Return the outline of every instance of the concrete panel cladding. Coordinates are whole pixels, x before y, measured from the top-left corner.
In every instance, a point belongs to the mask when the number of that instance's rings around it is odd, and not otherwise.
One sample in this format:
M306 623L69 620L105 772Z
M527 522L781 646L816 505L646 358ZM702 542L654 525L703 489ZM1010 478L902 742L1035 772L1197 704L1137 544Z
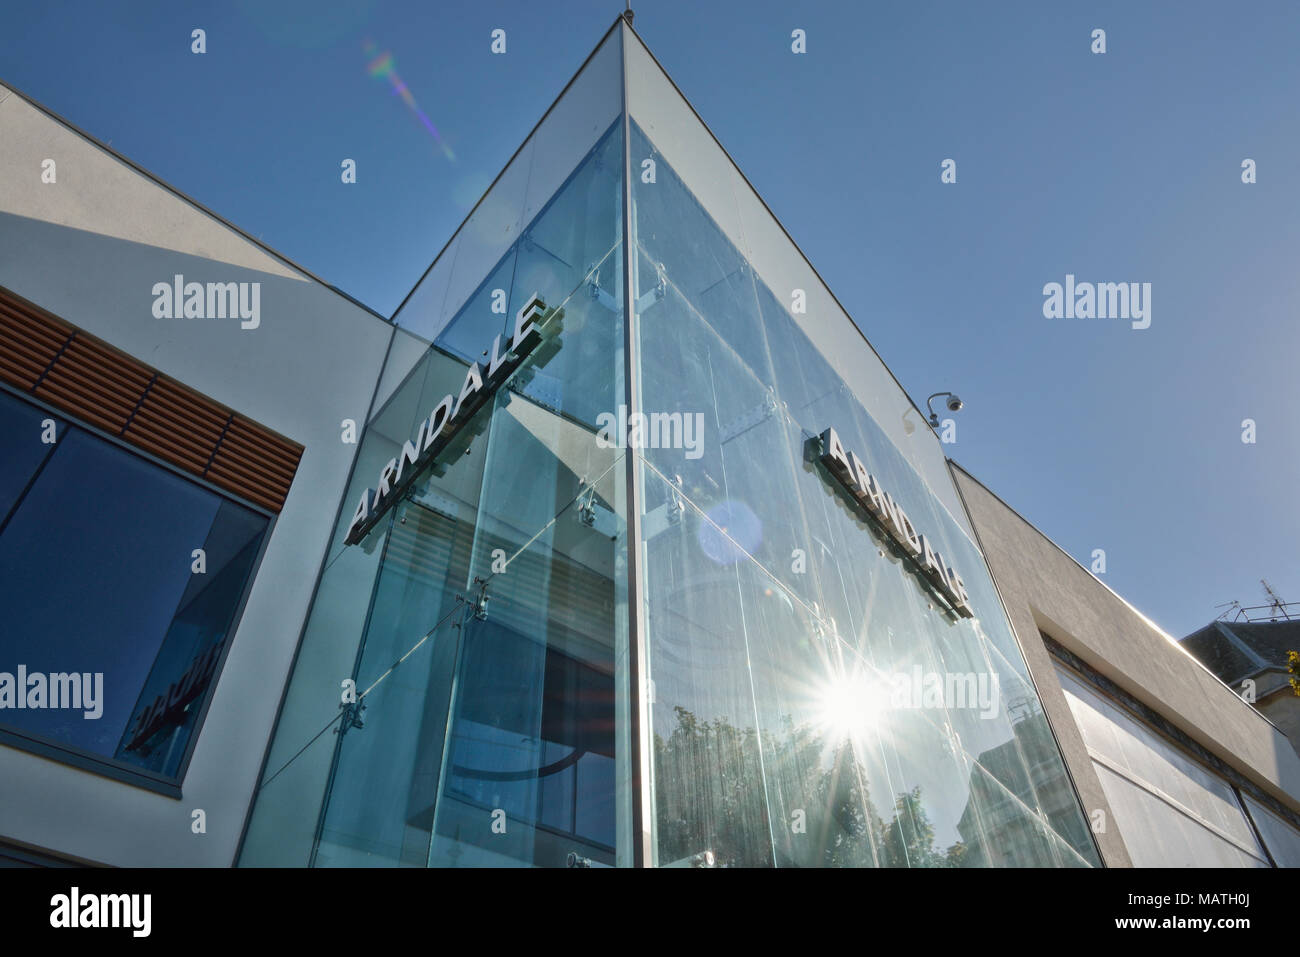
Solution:
M1300 761L1285 735L1190 655L1178 643L1091 574L964 470L954 466L953 472L985 554L1004 597L1045 704L1058 730L1071 727L1070 715L1043 641L1035 640L1040 630L1093 670L1154 711L1202 747L1289 808L1300 811ZM1077 778L1087 762L1081 739L1065 731L1063 745Z

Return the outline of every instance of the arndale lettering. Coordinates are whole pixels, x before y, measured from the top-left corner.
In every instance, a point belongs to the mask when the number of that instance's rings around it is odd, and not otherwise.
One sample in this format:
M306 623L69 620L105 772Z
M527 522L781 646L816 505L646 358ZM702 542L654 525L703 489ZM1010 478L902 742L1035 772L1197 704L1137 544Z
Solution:
M500 334L493 340L486 375L476 362L470 364L459 394L447 394L422 421L415 437L405 442L400 455L390 460L381 471L375 488L364 490L344 539L346 546L360 542L421 471L444 451L464 426L500 386L544 340L553 336L562 321L563 309L547 313L544 301L535 292L518 312L508 351L502 354Z
M868 472L859 458L853 452L846 452L834 429L828 429L820 435L821 449L820 459L851 501L862 506L879 522L886 532L919 567L926 577L940 592L958 615L968 618L974 617L962 579L946 562L927 537L917 532L903 509L879 484L875 476Z

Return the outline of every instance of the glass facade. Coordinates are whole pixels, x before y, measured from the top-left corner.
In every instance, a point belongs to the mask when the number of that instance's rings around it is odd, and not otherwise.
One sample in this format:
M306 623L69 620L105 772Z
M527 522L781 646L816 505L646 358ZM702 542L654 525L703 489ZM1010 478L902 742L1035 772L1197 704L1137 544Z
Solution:
M711 851L720 862L743 866L859 866L1076 865L1096 862L1096 854L1063 765L978 550L798 326L786 303L732 244L642 129L632 124L633 169L652 158L655 181L633 178L638 316L643 409L703 418L705 439L696 459L677 449L643 449L644 602L652 701L655 863L677 863ZM829 427L835 428L965 578L977 618L954 622L885 537L835 495L824 469L808 455L809 442ZM891 691L899 675L910 681L917 668L923 676L971 675L995 691L988 707L896 707Z
M39 749L44 753L170 781L180 776L195 727L270 522L268 518L16 396L0 390L0 607L0 726L8 742ZM196 571L194 549L204 549L202 571Z
M370 421L284 704L240 858L241 863L331 866L562 866L571 854L603 866L629 862L626 722L615 716L628 711L626 461L622 451L596 444L597 416L624 395L623 127L619 119L620 36L613 31L504 171L396 316L401 329L430 339L428 347ZM488 367L495 336L510 340L518 310L537 295L560 327L479 409L452 453L423 473L398 505L356 546L341 545L354 503L445 395L458 396L474 363ZM351 677L362 697L361 725L337 734L341 679Z
M396 321L432 341L368 426L251 815L240 860L244 865L1087 866L1100 863L1078 800L933 434L794 247L684 103L665 113L663 78L634 35L617 25L409 298ZM454 395L535 293L560 317L552 346L526 361L477 413L455 453L434 463L358 546L341 545L356 500L447 393ZM833 427L964 580L974 618L956 616L894 540L836 489L817 457L816 436ZM577 141L592 144L561 168L554 155ZM353 683L364 709L346 699Z
M626 542L621 510L621 456L594 446L595 418L622 390L621 185L622 131L611 127L435 340L432 348L378 418L411 435L441 396L460 391L467 370L498 333L508 334L516 312L534 292L564 315L552 355L526 364L467 427L479 436L449 466L425 477L371 546L381 553L356 674L358 688L366 689L438 622L429 639L366 699L365 728L341 739L314 853L316 864L562 864L570 851L614 864L614 734L616 613ZM408 392L419 391L415 419L406 414ZM486 615L460 599L487 596ZM498 292L506 294L506 312L492 310Z

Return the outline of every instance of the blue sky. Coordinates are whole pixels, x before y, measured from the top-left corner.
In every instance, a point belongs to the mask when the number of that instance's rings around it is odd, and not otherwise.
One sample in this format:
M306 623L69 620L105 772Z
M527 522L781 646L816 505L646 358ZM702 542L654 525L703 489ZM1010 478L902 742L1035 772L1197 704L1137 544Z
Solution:
M1095 548L1106 550L1105 582L1176 637L1213 619L1217 602L1261 603L1263 576L1286 598L1300 600L1300 529L1294 495L1300 441L1295 365L1300 352L1300 122L1299 6L1291 3L804 3L649 0L635 4L637 29L915 399L951 388L967 401L948 453L1086 566ZM622 0L269 2L197 3L141 2L12 4L0 35L0 77L383 315L391 313L622 8ZM1152 326L1138 331L1121 321L1044 319L1042 287L1070 273L1080 281L1152 283ZM368 64L385 52L444 145ZM340 158L358 160L357 186L339 187ZM507 55L489 53L490 31L507 30ZM208 53L190 54L190 30L206 30ZM790 53L792 29L807 31L808 53ZM957 160L957 184L939 182L943 159ZM1106 29L1107 53L1090 53L1090 32ZM1241 183L1242 159L1256 160L1258 183ZM1256 420L1257 443L1240 441L1244 418Z

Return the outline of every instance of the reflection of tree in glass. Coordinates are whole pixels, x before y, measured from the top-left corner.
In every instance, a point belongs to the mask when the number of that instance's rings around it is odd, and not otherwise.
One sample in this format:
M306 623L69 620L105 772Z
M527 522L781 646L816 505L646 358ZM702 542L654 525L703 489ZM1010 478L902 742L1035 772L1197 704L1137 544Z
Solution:
M770 866L770 840L756 733L751 729L738 730L725 718L700 723L689 710L676 706L677 726L667 741L655 735L659 861L660 865L672 863L711 849L721 867Z
M919 786L897 797L892 818L887 825L873 808L866 783L867 775L851 743L845 739L829 750L821 733L809 725L794 726L787 718L783 729L764 732L761 760L758 736L752 728L737 729L725 717L703 722L685 708L674 707L677 725L667 739L655 734L657 828L659 864L669 864L712 850L719 866L846 867L962 867L972 863L965 844L959 841L944 851L934 848L934 829L925 810Z
M908 792L900 795L896 798L894 818L884 832L884 864L891 867L930 867L942 866L933 846L934 834L933 827L921 803L921 789L917 787Z

